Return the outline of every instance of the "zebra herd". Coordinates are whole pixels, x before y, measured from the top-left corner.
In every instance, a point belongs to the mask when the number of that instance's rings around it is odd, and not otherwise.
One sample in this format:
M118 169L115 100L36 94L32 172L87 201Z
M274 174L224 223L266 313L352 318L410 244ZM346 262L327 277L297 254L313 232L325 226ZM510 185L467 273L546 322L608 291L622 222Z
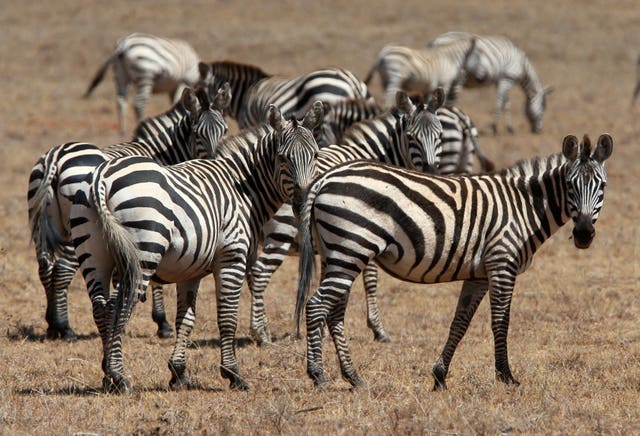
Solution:
M363 384L351 361L344 329L344 315L352 283L362 272L368 309L367 323L378 342L391 340L380 319L376 296L378 267L396 277L418 283L464 281L445 348L433 368L436 389L446 389L445 379L454 352L484 294L490 296L497 379L516 384L509 366L506 345L510 303L516 276L526 270L539 246L567 221L574 221L573 240L577 248L587 248L596 233L593 226L602 207L606 175L603 164L612 152L613 138L603 133L593 148L588 137L565 136L561 154L523 161L499 172L478 146L476 129L469 116L451 103L463 87L495 83L499 91L493 127L496 132L498 116L507 108L507 90L518 82L527 96L526 112L533 132L540 132L548 89L543 87L523 51L504 38L450 31L419 51L397 46L384 47L364 83L347 69L325 68L291 78L275 77L254 66L227 61L204 63L186 43L137 33L121 39L90 85L88 96L112 65L115 73L120 126L123 131L126 91L130 81L138 88L135 103L138 121L151 92L169 92L175 104L168 111L140 122L131 141L102 148L89 143L69 142L52 148L38 159L31 172L28 191L29 221L46 302L47 338L76 339L68 317L67 288L78 268L85 281L102 344L103 389L126 393L132 388L123 363L123 333L137 301L145 301L149 285L153 288L152 315L161 338L174 335L163 310L162 285L176 282L177 300L174 349L169 360L170 387L176 390L189 384L186 361L187 342L195 322L197 293L202 277L214 275L221 348L221 373L233 389L249 389L236 358L235 343L241 289L246 279L252 296L251 331L258 344L272 341L263 299L269 280L286 256L299 249L300 277L295 306L298 328L306 312L307 372L317 386L326 382L322 364L322 330L326 325L336 347L343 378L355 387ZM366 85L377 70L385 87L383 105L379 107ZM310 292L316 253L322 261L319 289ZM229 136L225 114L234 119L242 131Z

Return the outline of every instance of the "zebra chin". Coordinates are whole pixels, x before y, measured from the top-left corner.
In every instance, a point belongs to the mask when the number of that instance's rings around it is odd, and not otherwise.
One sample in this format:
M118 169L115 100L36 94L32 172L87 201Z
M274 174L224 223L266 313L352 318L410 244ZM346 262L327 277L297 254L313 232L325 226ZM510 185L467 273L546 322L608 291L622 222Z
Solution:
M308 190L308 188L304 188L296 187L291 198L291 203L293 212L296 218L299 218L302 210L304 206Z

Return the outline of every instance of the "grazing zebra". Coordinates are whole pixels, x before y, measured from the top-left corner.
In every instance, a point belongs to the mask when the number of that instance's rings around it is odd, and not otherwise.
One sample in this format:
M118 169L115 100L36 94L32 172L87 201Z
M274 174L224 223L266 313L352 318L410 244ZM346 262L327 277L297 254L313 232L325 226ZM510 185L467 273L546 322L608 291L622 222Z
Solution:
M357 162L345 164L322 175L311 184L300 219L300 278L296 308L298 325L309 288L315 260L312 234L321 257L322 268L319 288L306 303L307 351L307 372L316 385L325 383L322 362L321 328L327 325L333 339L340 363L342 377L356 387L363 384L352 365L344 330L344 316L352 283L371 259L395 277L418 283L434 283L464 280L455 314L446 344L432 371L436 389L446 389L445 379L455 350L484 295L489 291L497 379L508 384L516 383L508 364L507 337L510 304L516 276L526 270L539 246L564 224L573 219L573 238L576 248L588 248L595 234L594 224L602 208L606 181L604 162L611 154L614 142L608 134L599 137L593 153L587 136L580 144L575 136L568 136L563 140L562 154L520 162L496 174L472 176L441 176L427 175L375 162Z
M120 133L124 136L127 89L129 84L133 83L136 88L134 107L137 120L140 121L144 113L144 109L151 93L168 93L173 103L178 100L185 86L193 87L199 81L199 72L198 68L199 58L193 48L185 41L173 39L168 39L141 33L134 33L121 38L117 43L115 49L96 74L85 94L85 98L89 96L105 76L107 68L112 64L115 77Z
M526 96L525 111L533 133L540 133L543 123L543 114L546 107L546 96L553 91L553 87L543 87L539 78L533 66L522 49L518 47L508 38L501 36L480 36L465 32L449 32L439 36L433 41L429 43L429 47L445 47L451 44L455 45L465 41L476 40L475 50L467 57L464 67L465 75L464 87L487 86L494 83L497 88L497 94L492 131L496 134L500 115L504 113L507 131L513 134L513 130L508 101L508 92L515 83L519 84Z
M438 47L415 49L393 45L388 45L382 48L365 79L367 86L372 79L375 72L379 73L384 91L383 103L385 107L390 107L393 103L397 91L402 90L412 95L428 95L438 87L444 87L447 92L447 101L454 101L459 90L463 76L463 67L468 56L473 52L475 43L473 40L466 40Z
M318 70L293 78L286 79L269 75L256 66L224 61L207 64L201 62L199 66L202 84L210 91L217 89L221 83L229 82L234 96L229 112L230 116L236 120L241 129L265 122L269 103L279 107L285 117L290 115L300 118L315 100L330 102L343 99L358 98L368 99L372 98L366 85L351 72L343 69L331 68Z
M89 143L69 142L52 148L37 161L31 172L28 191L28 204L30 228L39 265L39 276L47 296L46 320L48 324L47 337L73 340L77 337L69 324L67 304L67 289L77 269L77 261L70 236L69 215L72 200L78 190L86 183L85 179L101 162L118 157L133 155L147 156L164 165L174 164L198 157L212 157L215 151L211 148L227 130L227 125L222 112L229 104L231 96L228 84L220 89L214 101L210 104L204 91L194 92L189 88L185 89L182 98L171 110L142 122L137 130L138 139L131 142L113 145L103 149ZM158 333L162 338L171 334L171 327L163 317L159 317L154 309L153 315L158 325ZM198 109L196 96L200 99L202 109Z
M429 105L414 106L403 91L398 92L396 106L390 111L353 125L344 135L340 144L331 145L321 149L318 158L318 171L322 173L343 162L361 159L371 159L425 171L433 171L437 165L442 126L435 112L442 104L444 99L444 90L438 89ZM264 294L270 278L284 260L291 248L295 246L297 230L294 214L290 205L285 204L263 228L263 251L251 269L249 279L249 286L252 296L251 332L258 343L270 342L271 338L264 306ZM380 326L376 333L379 340L385 340L386 334ZM375 265L371 264L372 274L376 277Z
M322 102L316 102L301 123L294 119L286 122L274 105L269 108L269 121L273 129L250 147L218 149L219 158L211 160L194 160L165 168L146 158L130 157L107 161L93 172L88 196L82 190L75 198L71 213L73 240L93 306L94 318L103 341L103 385L106 390L129 391L130 383L123 374L122 349L122 334L138 295L145 290L151 280L161 283L177 282L176 344L169 360L172 388L180 388L188 383L185 373L187 340L195 321L195 305L200 279L212 272L215 278L217 302L217 318L221 341L221 375L231 381L231 388L246 390L249 386L238 370L234 344L240 291L248 268L254 258L262 226L284 202L291 199L295 209L300 209L305 190L315 175L318 148L310 130L323 120ZM109 296L110 280L115 267L120 281L117 297Z

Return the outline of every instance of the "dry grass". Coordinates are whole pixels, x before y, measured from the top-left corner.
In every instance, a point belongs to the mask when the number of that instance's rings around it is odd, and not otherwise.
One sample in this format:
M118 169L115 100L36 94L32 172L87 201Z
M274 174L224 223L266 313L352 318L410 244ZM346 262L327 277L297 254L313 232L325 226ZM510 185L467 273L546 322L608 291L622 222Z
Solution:
M640 432L640 320L638 226L640 192L637 129L638 110L629 108L639 42L640 7L633 1L542 1L498 0L487 6L475 1L341 2L179 2L118 0L110 2L11 2L3 5L0 73L3 99L0 108L0 221L0 320L0 434L121 433L445 433L627 434ZM332 382L326 390L314 390L304 371L304 343L285 335L293 330L293 293L296 277L296 259L289 260L276 276L266 299L272 328L280 340L260 349L248 340L248 297L242 298L238 353L241 368L253 387L248 393L231 392L219 373L219 353L211 281L204 280L199 302L199 316L188 358L195 389L177 393L167 391L169 373L166 364L172 343L155 339L149 304L137 306L125 343L125 361L135 389L130 397L97 393L101 379L99 342L82 281L76 278L70 292L71 322L82 338L74 344L44 341L44 297L27 228L25 193L30 168L40 154L57 143L76 139L106 144L118 141L113 87L108 79L87 102L79 98L118 37L135 30L188 39L205 60L232 59L256 64L273 73L292 74L330 65L347 67L363 78L379 49L389 41L418 47L441 32L455 29L506 34L526 49L544 81L554 86L542 136L527 133L521 92L511 91L517 134L481 137L483 147L500 167L526 156L558 152L564 135L610 132L615 140L613 156L608 164L609 187L595 242L588 251L577 251L568 240L570 229L562 229L538 253L531 269L520 277L515 294L509 340L512 369L522 386L508 388L493 380L493 350L488 305L484 302L453 360L447 393L432 393L430 367L442 348L457 299L458 285L414 286L382 276L380 304L392 344L374 344L365 325L363 292L359 284L353 292L347 320L354 362L369 388L353 393L340 378L332 345L325 343L325 365ZM486 131L495 91L464 91L460 104ZM157 113L168 107L165 97L155 97L147 113ZM168 296L169 311L173 310L176 298Z

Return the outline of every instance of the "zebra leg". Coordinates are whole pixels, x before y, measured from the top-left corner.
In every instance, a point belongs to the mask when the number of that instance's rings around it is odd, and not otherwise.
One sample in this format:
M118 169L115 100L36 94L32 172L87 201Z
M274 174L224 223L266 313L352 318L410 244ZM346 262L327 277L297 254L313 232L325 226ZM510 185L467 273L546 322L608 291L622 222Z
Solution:
M513 289L515 284L515 276L511 277L507 273L503 271L498 280L492 281L490 294L491 310L491 320L494 339L495 355L495 366L496 378L506 384L512 384L519 385L519 383L513 376L511 372L508 360L507 341L510 313L510 307Z
M511 80L504 78L498 80L497 85L497 91L496 104L494 112L494 118L492 126L493 135L497 135L498 131L498 124L500 116L505 113L506 128L509 133L513 133L513 127L511 124L511 120L508 108L508 92L511 88L513 84Z
M240 374L237 362L235 347L235 336L237 328L239 299L242 285L246 274L246 257L235 255L222 262L215 276L217 305L217 314L221 345L221 362L220 371L222 377L230 380L230 389L249 390L249 385Z
M161 285L152 285L152 319L158 325L157 336L160 338L169 338L173 337L173 330L166 318L166 314L164 306L163 293L163 289Z
M172 376L169 384L171 389L178 390L189 385L189 378L185 375L186 367L186 351L188 338L192 330L195 323L196 313L196 302L200 279L188 281L177 284L176 340L173 351L168 364Z
M378 270L377 265L373 262L369 262L363 271L363 281L366 295L367 313L367 327L372 330L374 334L374 340L380 342L390 342L391 338L385 330L380 320L377 299L377 292Z
M134 102L134 107L137 121L141 120L144 114L144 110L147 102L151 94L153 86L153 77L143 77L137 84L137 90Z
M48 325L47 334L47 338L54 339L61 338L67 341L75 341L77 338L76 334L70 326L68 316L68 287L73 278L78 268L78 264L74 254L69 255L66 250L69 249L73 252L72 247L64 246L66 256L56 259L52 273L50 287L47 292L47 305L46 318Z
M263 251L251 268L251 272L249 275L249 286L252 298L251 311L251 334L259 345L271 342L271 336L268 326L268 321L264 306L264 294L271 277L281 265L285 258L291 245L289 242L280 242L267 238L264 244Z
M488 283L486 280L474 281L465 280L463 284L461 292L458 301L454 318L451 324L448 337L443 350L440 356L433 366L432 373L435 382L433 390L446 390L446 386L445 379L448 372L449 366L458 344L468 329L469 324L475 313L477 308L488 289Z
M127 104L126 100L127 96L127 91L129 80L127 72L119 59L116 59L113 64L114 72L114 79L116 87L116 96L120 135L125 135L125 116L127 108Z

